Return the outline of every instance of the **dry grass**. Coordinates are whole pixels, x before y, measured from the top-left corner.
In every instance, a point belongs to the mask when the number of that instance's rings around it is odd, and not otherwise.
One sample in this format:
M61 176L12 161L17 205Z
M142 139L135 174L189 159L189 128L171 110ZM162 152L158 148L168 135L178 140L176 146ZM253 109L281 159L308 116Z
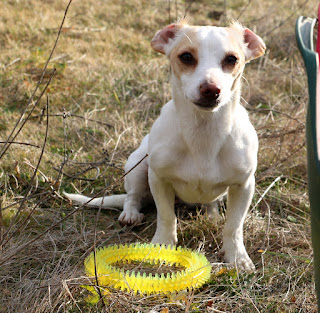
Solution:
M298 15L315 16L315 3L310 1L225 1L217 1L213 8L211 1L124 1L87 0L72 2L57 46L40 89L44 88L54 68L58 71L16 140L39 146L13 144L2 157L0 165L1 203L0 312L139 312L306 312L316 312L306 175L304 126L307 91L303 65L295 44L294 23ZM123 192L122 182L113 185L121 176L125 160L146 133L159 113L161 107L170 97L167 60L151 51L149 42L156 30L185 13L186 8L190 23L224 25L229 18L237 18L264 38L269 49L265 57L247 66L243 88L243 103L248 109L260 139L259 163L256 193L245 227L245 244L257 268L256 273L239 275L233 270L213 275L211 281L195 293L182 293L168 298L160 296L140 297L116 291L97 305L90 305L85 300L87 293L80 287L85 281L83 269L84 258L97 246L113 243L149 242L155 230L155 210L145 210L146 220L141 226L133 228L121 228L117 222L118 211L74 210L61 196L62 190L94 194L108 186L111 192ZM0 139L5 142L34 90L53 45L68 1L63 0L2 0L0 4ZM177 207L179 244L203 251L212 263L219 263L218 252L221 243L221 226L205 219L200 211L189 211L182 207ZM33 181L31 181L45 140L46 124L46 95L49 100L49 127L43 156ZM268 192L260 199L270 185Z

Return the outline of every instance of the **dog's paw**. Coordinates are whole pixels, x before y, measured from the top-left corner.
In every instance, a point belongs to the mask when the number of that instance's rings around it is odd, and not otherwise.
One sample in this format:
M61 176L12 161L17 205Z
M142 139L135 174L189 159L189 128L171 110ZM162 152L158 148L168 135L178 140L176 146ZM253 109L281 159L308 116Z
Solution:
M121 225L129 225L127 226L135 225L141 223L144 217L144 215L136 210L124 210L120 215L118 219Z
M153 244L159 244L174 245L178 242L177 237L176 235L168 233L164 234L160 234L156 232L151 242Z
M240 249L228 250L226 249L221 251L221 255L223 255L224 261L230 265L228 266L234 267L240 271L245 271L249 272L255 270L255 266L245 250L246 249Z
M255 266L252 261L249 257L241 257L243 258L238 258L236 262L235 266L239 271L243 271L250 272L255 270Z

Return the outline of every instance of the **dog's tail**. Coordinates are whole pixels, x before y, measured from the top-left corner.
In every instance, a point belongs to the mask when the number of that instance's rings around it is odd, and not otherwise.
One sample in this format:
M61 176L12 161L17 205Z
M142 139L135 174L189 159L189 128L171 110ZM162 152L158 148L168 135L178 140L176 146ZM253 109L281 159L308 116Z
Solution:
M66 197L74 202L74 203L79 204L83 204L88 207L92 207L113 208L123 208L123 206L126 196L126 194L108 196L104 197L95 198L91 198L78 194L71 194L64 192L63 192Z

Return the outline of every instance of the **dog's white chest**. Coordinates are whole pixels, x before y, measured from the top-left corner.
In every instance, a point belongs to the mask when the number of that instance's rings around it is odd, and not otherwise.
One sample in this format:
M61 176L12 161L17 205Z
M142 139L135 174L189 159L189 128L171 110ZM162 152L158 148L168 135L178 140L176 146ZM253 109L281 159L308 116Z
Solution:
M212 202L223 193L225 192L230 183L230 171L225 169L221 161L218 157L209 157L205 155L193 155L184 152L180 153L170 154L165 153L159 154L152 159L151 165L153 169L161 178L172 186L176 193L183 201L193 203L208 203Z
M221 184L221 185L208 182L204 182L203 180L193 181L188 182L177 179L178 180L172 180L170 181L176 193L176 195L184 201L190 203L202 203L204 204L213 202L216 199L222 194L226 192L228 186Z
M161 180L171 185L178 196L184 201L194 203L210 203L226 191L229 186L245 183L248 177L255 171L257 150L258 145L256 134L243 108L239 107L236 112L232 130L228 130L222 113L220 118L211 119L206 124L202 122L194 123L192 118L188 123L184 120L179 124L175 118L177 113L171 101L164 108L160 116L152 128L148 142L149 166ZM222 129L218 129L217 125L221 125Z

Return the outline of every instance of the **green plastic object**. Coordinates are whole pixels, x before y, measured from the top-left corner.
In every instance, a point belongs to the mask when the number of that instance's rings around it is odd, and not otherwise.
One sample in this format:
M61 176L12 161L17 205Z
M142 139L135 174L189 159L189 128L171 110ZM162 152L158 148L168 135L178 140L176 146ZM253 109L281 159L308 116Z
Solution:
M317 21L318 20L300 16L296 22L296 37L299 49L304 61L308 78L309 94L309 104L307 112L306 125L307 147L308 182L309 196L311 211L312 243L314 252L314 258L315 278L318 301L318 307L320 310L320 163L319 159L320 151L320 89L319 60L320 38L319 38L316 51L314 49L313 31Z

